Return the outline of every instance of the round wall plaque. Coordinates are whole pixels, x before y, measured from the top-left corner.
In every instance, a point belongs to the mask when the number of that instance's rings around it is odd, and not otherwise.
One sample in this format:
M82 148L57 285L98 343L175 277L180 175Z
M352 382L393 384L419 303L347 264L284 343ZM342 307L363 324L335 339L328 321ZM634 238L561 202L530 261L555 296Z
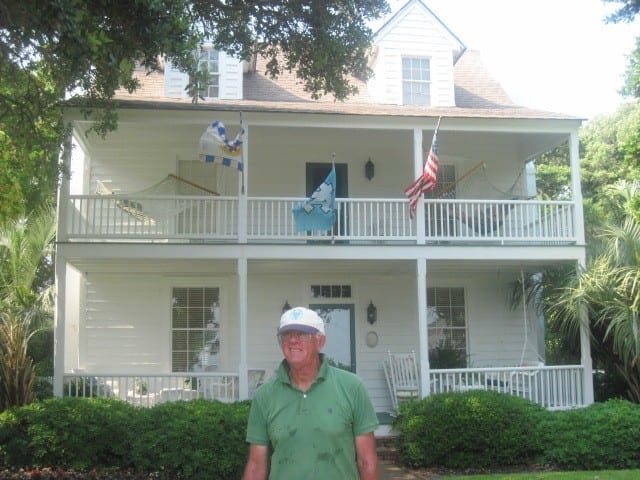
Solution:
M371 348L377 347L378 343L378 336L376 332L372 331L371 331L366 334L366 345Z

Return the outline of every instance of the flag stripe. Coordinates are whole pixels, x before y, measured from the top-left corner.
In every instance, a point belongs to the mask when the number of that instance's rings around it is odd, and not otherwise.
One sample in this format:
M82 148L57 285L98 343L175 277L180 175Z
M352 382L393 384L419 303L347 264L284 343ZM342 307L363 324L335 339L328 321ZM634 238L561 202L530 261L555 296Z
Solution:
M421 175L410 185L404 191L405 195L409 198L409 207L410 219L414 218L419 199L427 192L434 189L436 185L437 172L439 163L438 154L438 142L437 138L439 123L435 130L430 149Z

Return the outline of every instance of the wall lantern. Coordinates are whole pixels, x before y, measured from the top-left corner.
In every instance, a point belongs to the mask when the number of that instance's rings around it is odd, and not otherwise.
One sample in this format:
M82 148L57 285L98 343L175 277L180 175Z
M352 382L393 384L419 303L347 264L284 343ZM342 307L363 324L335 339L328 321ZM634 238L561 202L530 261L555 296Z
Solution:
M370 158L369 158L365 165L365 176L370 182L374 176L375 171L375 167L373 163Z
M377 321L377 309L375 305L374 305L371 300L368 306L366 311L367 315L367 319L368 323L373 324Z
M284 313L292 308L288 301L289 300L285 300L285 302L282 308L282 313Z

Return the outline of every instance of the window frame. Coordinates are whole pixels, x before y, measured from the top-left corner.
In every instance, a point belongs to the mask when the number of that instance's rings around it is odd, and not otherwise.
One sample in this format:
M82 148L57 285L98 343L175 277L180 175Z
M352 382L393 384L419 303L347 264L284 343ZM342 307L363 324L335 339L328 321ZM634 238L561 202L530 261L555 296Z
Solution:
M423 56L401 56L402 105L412 105L428 107L432 105L431 90L431 58ZM417 79L413 76L416 72L420 74ZM423 69L423 62L426 62L426 69ZM410 62L411 65L405 66L405 62ZM413 64L419 62L418 68ZM425 101L417 101L424 97Z
M208 81L206 86L198 86L198 95L206 99L220 99L220 93L221 75L220 62L221 52L212 47L206 47L198 51L197 55L198 67L198 71L200 72L204 71L203 65L206 65L207 79ZM210 95L212 88L217 90L217 95L214 96ZM210 68L212 64L217 65L217 70L213 71ZM211 55L215 53L215 59L213 59Z
M177 282L169 287L170 300L169 309L169 370L173 373L189 373L218 370L223 353L224 337L221 311L222 297L222 288L218 285L183 283ZM207 365L200 369L193 368L204 358L207 343L217 344L215 349L211 348L208 353L215 355L215 363L208 363L211 358L206 356ZM202 326L194 327L189 325L189 312L202 308ZM189 291L196 291L201 290L203 300L201 305L193 305L189 303ZM187 290L187 304L180 306L176 306L176 290ZM201 349L191 348L190 333L199 333L202 339L202 345ZM175 332L185 332L185 349L176 349ZM177 309L184 309L186 326L175 326L175 317L181 310ZM184 354L186 369L179 369L175 368L176 356L179 352ZM215 300L211 304L205 303L207 296L207 290L211 290L209 299Z
M459 286L435 286L427 288L427 340L430 363L436 349L441 348L447 349L448 346L452 345L452 340L456 338L455 332L463 332L464 337L458 348L452 348L459 351L461 355L458 359L460 365L444 366L431 366L431 368L467 368L470 355L469 348L469 321L467 311L467 301L466 288ZM441 324L439 319L435 320L435 326L430 326L429 318L434 314L442 313L442 310L447 310L446 314L438 317L444 318ZM437 299L442 297L445 290L449 300L447 306L437 305ZM462 314L462 318L463 326L454 325L454 313L458 315ZM452 304L453 291L462 298L462 304ZM445 342L444 346L436 345L432 344L437 337L444 337ZM440 290L441 294L437 294Z

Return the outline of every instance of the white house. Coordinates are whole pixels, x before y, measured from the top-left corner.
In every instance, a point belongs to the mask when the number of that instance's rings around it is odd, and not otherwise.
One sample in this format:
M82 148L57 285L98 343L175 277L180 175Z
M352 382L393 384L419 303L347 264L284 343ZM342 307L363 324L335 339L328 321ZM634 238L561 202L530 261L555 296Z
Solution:
M489 388L524 396L555 410L593 403L588 331L582 331L582 356L580 365L545 365L543 321L531 307L510 307L508 299L513 283L550 265L584 263L585 254L578 151L579 118L515 105L483 67L479 53L468 50L421 0L411 0L377 32L370 62L375 75L367 84L357 80L360 93L344 102L310 99L291 74L272 81L259 58L253 66L211 49L201 53L211 75L205 101L193 104L184 91L187 78L167 64L163 73L140 77L144 86L134 95L120 94L119 129L105 138L85 133L89 125L79 112L72 112L74 152L67 160L72 173L60 190L56 267L58 293L56 315L55 394L115 395L143 406L174 398L208 397L229 400L249 398L254 387L276 368L282 356L274 334L284 305L303 305L319 310L327 321L329 357L363 377L378 412L390 412L393 404L382 366L390 353L416 352L420 396L446 390ZM571 166L570 201L543 201L535 199L535 157L565 143L569 145ZM321 184L334 163L337 177L336 222L328 231L297 231L292 209ZM216 120L225 124L229 141L243 128L243 146L228 166L201 161L199 149L202 133ZM419 201L412 220L404 189L420 175L439 118L439 168L436 188ZM445 365L444 353L457 360ZM437 348L446 350L436 362Z

